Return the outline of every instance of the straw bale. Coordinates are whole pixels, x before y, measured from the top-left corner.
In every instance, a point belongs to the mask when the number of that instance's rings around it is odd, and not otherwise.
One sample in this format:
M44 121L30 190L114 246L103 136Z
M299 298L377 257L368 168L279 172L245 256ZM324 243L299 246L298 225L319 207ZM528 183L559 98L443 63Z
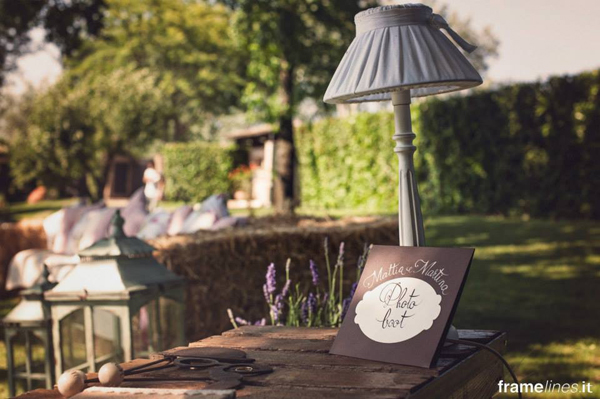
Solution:
M157 249L156 257L171 270L187 279L186 334L188 340L196 340L231 328L226 309L231 308L235 314L249 320L256 320L268 314L262 291L267 266L272 262L277 266L278 288L284 284L284 266L288 257L292 260L292 278L294 282L303 281L307 286L310 282L308 265L311 258L318 263L322 277L326 276L323 245L324 238L329 237L331 263L335 262L339 244L345 241L345 283L348 288L354 278L357 261L365 243L394 245L398 241L397 218L348 218L340 220L275 216L249 220L248 226L232 228L216 232L205 231L194 234L160 238L151 242Z

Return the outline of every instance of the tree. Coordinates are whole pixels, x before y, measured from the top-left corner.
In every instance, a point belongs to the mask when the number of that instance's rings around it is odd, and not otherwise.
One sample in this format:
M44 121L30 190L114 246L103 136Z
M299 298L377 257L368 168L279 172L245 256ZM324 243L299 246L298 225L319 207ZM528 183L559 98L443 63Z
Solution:
M103 27L103 12L105 5L104 0L1 0L0 5L0 86L2 86L6 74L14 70L16 66L15 62L18 57L30 50L29 45L30 40L29 33L31 29L37 26L43 26L46 30L46 39L56 44L65 55L69 55L82 45L84 38L97 36Z
M323 2L312 0L221 0L236 10L235 24L239 45L250 50L250 61L248 65L249 80L244 92L243 101L250 111L261 118L279 125L276 144L274 199L276 208L281 211L290 211L297 203L294 178L296 161L293 120L297 105L306 97L321 98L343 54L355 35L354 16L363 9L379 5L379 1L334 0ZM497 42L487 33L485 49L472 57L479 66L485 67L485 59L496 52ZM468 40L475 37L467 21L462 21L460 31Z
M129 66L148 69L156 73L159 80L165 88L164 107L170 111L169 138L176 141L185 141L197 133L204 120L212 116L226 112L237 103L244 83L244 53L234 46L230 25L231 13L225 6L181 0L156 0L148 2L133 0L107 0L108 7L104 20L104 28L100 38L86 42L80 50L67 60L66 65L74 75L83 77L108 73L112 70Z
M27 125L18 124L13 127L18 130L12 134L10 163L15 185L21 186L33 180L48 187L62 191L66 186L78 189L80 195L88 195L94 199L100 199L107 178L109 165L116 154L140 152L164 132L167 120L162 107L163 88L159 84L157 76L148 70L134 70L130 68L116 70L109 74L78 81L68 74L46 92L34 99L29 107L30 113Z
M292 211L297 202L294 178L296 161L293 120L298 103L306 97L318 98L322 96L339 61L354 35L353 15L367 7L375 5L376 1L332 0L325 2L310 0L223 0L236 11L235 20L236 36L240 47L250 50L250 60L247 66L249 81L245 88L243 101L251 112L270 122L277 122L279 126L276 141L274 200L277 210L287 212Z

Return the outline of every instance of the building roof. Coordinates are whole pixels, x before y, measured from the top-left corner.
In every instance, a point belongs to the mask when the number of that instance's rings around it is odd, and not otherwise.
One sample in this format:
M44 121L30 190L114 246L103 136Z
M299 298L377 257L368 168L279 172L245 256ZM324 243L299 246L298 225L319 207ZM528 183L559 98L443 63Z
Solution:
M272 124L267 123L263 123L248 128L236 130L225 134L225 137L229 139L236 139L256 137L258 136L267 135L275 132L276 130Z
M268 123L262 123L247 128L235 130L224 134L225 138L236 140L234 139L239 139L256 137L270 134L275 133L278 129L276 125ZM302 125L302 122L298 119L294 119L293 124L294 127L298 127Z

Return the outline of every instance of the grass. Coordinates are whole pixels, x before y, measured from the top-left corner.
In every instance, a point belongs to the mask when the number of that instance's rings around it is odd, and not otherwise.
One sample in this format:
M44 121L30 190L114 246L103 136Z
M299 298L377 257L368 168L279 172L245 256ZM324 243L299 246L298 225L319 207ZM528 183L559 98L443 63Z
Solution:
M509 343L507 358L523 382L543 383L547 380L564 383L587 381L592 383L593 393L584 395L555 393L535 394L535 398L600 398L600 223L588 221L556 221L509 219L497 217L458 216L432 218L426 221L426 234L429 246L468 246L476 248L475 259L453 324L459 328L493 329L507 331ZM0 344L0 378L6 375L4 340ZM0 304L0 310L4 315L14 302ZM0 386L0 397L6 397L5 384ZM504 380L511 381L507 374ZM48 209L48 205L39 207Z
M5 211L11 221L17 221L28 218L43 218L57 211L66 206L68 206L76 202L76 199L59 199L57 200L44 200L34 204L29 204L25 202L13 203L8 205Z
M592 382L594 393L584 395L557 393L535 394L535 398L600 398L600 303L598 294L600 290L600 222L564 221L557 222L536 220L526 221L488 217L443 217L429 220L426 225L429 246L468 246L476 248L473 264L454 322L458 328L493 329L507 331L509 345L507 358L523 382L543 383L547 380L564 383ZM508 374L504 380L510 381Z

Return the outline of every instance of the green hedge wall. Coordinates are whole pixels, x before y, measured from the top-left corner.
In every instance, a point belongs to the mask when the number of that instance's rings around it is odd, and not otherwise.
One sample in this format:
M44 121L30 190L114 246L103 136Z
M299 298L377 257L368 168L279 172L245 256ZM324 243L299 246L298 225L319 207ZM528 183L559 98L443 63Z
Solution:
M413 130L417 133L415 161L423 207L426 213L447 213L524 214L545 217L573 217L600 218L600 162L595 158L600 152L600 73L596 71L575 76L554 77L543 83L517 84L493 90L482 90L470 95L435 98L413 105ZM302 204L308 208L351 209L395 212L397 204L397 162L393 147L393 120L391 111L377 114L361 114L345 119L327 119L301 128L297 137L298 154L300 162L301 194Z
M170 143L165 145L161 152L164 158L165 164L164 172L166 185L165 190L165 197L170 200L200 201L211 195L230 191L230 183L228 175L232 168L234 146L224 146L218 143L204 142L189 142L187 143Z

